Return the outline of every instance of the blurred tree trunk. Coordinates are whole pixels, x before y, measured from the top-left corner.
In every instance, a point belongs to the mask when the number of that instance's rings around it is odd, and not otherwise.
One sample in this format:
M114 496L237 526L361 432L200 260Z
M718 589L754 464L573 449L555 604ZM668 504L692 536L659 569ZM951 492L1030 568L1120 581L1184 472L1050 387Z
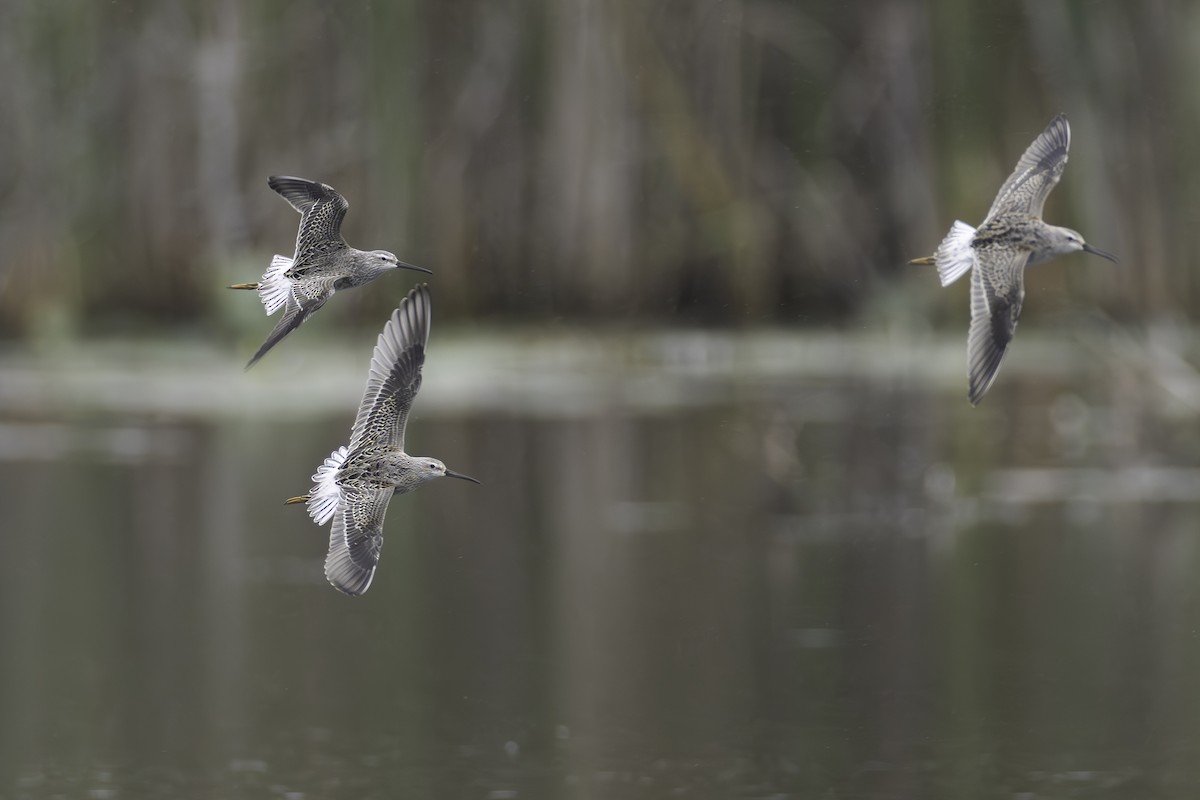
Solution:
M298 174L333 184L352 202L344 233L353 245L384 248L436 270L440 310L449 315L742 323L845 318L910 278L903 261L932 251L955 217L976 222L1021 151L1054 113L1066 110L1076 127L1071 166L1047 209L1052 220L1078 228L1137 269L1048 272L1086 302L1126 318L1192 315L1200 301L1192 217L1200 167L1188 144L1200 126L1200 104L1188 78L1200 65L1186 34L1200 23L1200 6L1165 0L1128 7L1065 1L990 7L947 0L867 0L838 4L779 0L543 0L371 3L268 0L164 3L13 0L0 5L0 106L8 112L0 133L0 332L13 333L196 320L210 314L232 263L289 251L296 219L264 183L270 173ZM396 302L395 293L380 290L331 307L329 318L373 320ZM966 314L960 297L930 289L930 301Z

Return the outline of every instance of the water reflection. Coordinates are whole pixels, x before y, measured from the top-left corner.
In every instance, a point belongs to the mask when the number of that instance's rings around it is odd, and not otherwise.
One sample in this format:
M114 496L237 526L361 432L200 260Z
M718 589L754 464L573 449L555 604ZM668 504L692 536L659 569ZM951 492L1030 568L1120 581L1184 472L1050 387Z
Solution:
M5 528L0 550L0 795L16 797L730 797L1147 797L1197 785L1197 593L1193 590L1200 481L1184 463L1188 422L1042 388L1020 387L1023 403L966 408L960 397L862 379L764 380L726 385L712 402L679 408L603 403L587 414L456 412L411 420L410 441L485 480L465 499L461 486L435 483L392 504L379 576L368 595L352 601L323 584L325 533L281 500L306 488L310 471L344 435L349 413L294 422L100 414L56 421L4 419L0 439Z

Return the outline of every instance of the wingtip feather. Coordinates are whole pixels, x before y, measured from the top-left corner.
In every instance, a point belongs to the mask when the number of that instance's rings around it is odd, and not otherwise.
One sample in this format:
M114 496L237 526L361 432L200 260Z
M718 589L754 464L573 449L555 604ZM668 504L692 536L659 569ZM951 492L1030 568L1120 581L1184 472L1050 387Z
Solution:
M328 582L336 589L344 594L354 597L361 596L366 593L372 583L376 568L363 569L352 562L347 551L343 549L337 552L331 552L326 561L325 574Z

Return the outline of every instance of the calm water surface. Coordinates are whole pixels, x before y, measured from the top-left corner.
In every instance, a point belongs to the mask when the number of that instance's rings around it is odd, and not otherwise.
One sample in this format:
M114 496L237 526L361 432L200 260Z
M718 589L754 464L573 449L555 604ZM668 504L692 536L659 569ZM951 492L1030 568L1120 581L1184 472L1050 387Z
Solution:
M677 405L602 400L570 409L419 408L409 427L410 450L434 455L485 483L437 482L391 504L380 571L368 596L346 599L324 583L321 568L327 533L281 500L307 489L310 472L345 437L353 411L276 420L270 414L7 410L0 417L0 644L0 796L16 798L965 798L1193 798L1200 790L1200 600L1193 577L1200 566L1200 448L1193 414L1164 409L1133 384L1078 384L1006 373L983 407L970 409L960 391L904 379L760 377L721 383L706 402Z

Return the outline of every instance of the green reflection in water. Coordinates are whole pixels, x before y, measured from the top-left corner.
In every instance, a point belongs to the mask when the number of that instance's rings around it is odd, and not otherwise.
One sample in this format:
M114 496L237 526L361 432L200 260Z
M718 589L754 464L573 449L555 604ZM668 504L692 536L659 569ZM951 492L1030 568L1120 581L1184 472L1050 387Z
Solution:
M309 473L344 435L344 418L288 424L133 419L63 422L75 447L38 449L0 463L6 533L0 540L0 793L5 796L240 797L673 797L1145 797L1197 785L1197 706L1195 498L1129 502L1073 494L1039 499L1015 489L1014 471L1061 462L1048 405L1019 408L1022 426L982 424L1003 417L948 413L928 396L849 385L757 394L753 402L657 413L612 409L584 417L450 416L412 422L411 441L484 480L482 487L435 484L392 504L379 577L366 598L345 599L320 576L326 533L281 500L307 487ZM1099 456L1074 460L1112 485L1123 474ZM960 450L963 440L978 442L990 462ZM119 428L142 436L96 435Z

